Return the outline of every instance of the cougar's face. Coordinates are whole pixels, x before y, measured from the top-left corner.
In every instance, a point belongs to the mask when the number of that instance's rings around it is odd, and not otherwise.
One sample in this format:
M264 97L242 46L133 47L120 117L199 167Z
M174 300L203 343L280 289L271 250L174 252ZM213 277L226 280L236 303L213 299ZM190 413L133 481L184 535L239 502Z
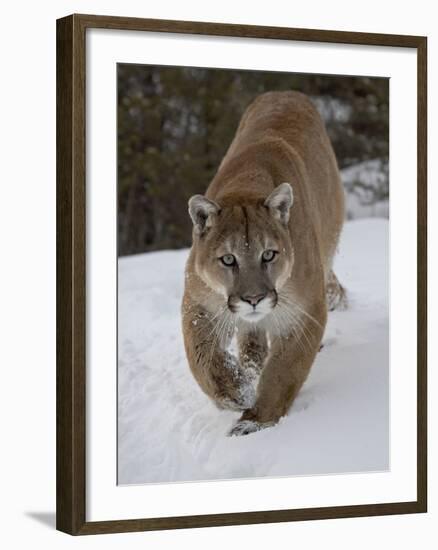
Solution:
M254 206L237 206L223 207L215 214L207 231L197 236L196 271L205 283L216 292L222 295L230 312L249 323L256 323L273 311L277 303L277 294L290 275L293 265L293 249L287 225L281 222L264 204Z

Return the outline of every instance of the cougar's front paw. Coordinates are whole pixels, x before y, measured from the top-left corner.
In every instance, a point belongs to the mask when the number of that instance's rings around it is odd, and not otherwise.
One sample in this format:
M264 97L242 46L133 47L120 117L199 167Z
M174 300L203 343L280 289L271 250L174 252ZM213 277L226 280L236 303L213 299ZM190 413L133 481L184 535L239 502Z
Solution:
M270 427L274 425L274 423L270 422L265 423L259 422L252 420L239 420L231 430L229 431L228 436L241 436L250 434Z

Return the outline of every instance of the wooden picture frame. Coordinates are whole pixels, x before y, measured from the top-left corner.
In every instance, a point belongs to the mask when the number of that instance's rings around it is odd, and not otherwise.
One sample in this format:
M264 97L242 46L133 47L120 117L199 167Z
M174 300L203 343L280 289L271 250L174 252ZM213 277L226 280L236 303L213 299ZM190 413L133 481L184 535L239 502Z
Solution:
M427 512L427 397L427 271L427 41L425 37L225 24L84 15L71 15L57 21L57 529L75 535L277 522ZM414 48L417 54L418 173L417 177L418 217L418 269L417 412L417 499L409 502L250 512L89 522L86 517L86 287L85 149L85 81L86 69L85 33L89 28L96 28L236 37Z

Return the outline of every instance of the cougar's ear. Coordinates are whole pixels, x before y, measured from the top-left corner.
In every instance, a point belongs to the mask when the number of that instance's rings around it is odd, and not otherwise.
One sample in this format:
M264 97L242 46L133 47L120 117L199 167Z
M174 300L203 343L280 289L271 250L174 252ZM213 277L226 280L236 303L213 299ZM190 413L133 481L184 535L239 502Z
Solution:
M215 216L219 213L220 209L219 205L213 201L208 199L202 195L193 195L188 202L188 208L190 216L193 222L194 228L197 233L201 234L213 225Z
M283 224L287 224L289 217L289 212L293 202L293 195L292 186L288 183L283 183L275 188L265 201L264 204L269 210L273 216Z

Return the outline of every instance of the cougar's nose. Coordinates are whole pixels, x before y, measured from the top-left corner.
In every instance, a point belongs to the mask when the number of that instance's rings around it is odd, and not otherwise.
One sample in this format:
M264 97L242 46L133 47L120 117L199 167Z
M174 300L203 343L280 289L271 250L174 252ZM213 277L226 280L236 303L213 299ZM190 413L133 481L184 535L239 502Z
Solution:
M241 299L246 302L250 304L254 307L262 300L266 297L266 293L262 294L254 295L249 295L241 296Z

